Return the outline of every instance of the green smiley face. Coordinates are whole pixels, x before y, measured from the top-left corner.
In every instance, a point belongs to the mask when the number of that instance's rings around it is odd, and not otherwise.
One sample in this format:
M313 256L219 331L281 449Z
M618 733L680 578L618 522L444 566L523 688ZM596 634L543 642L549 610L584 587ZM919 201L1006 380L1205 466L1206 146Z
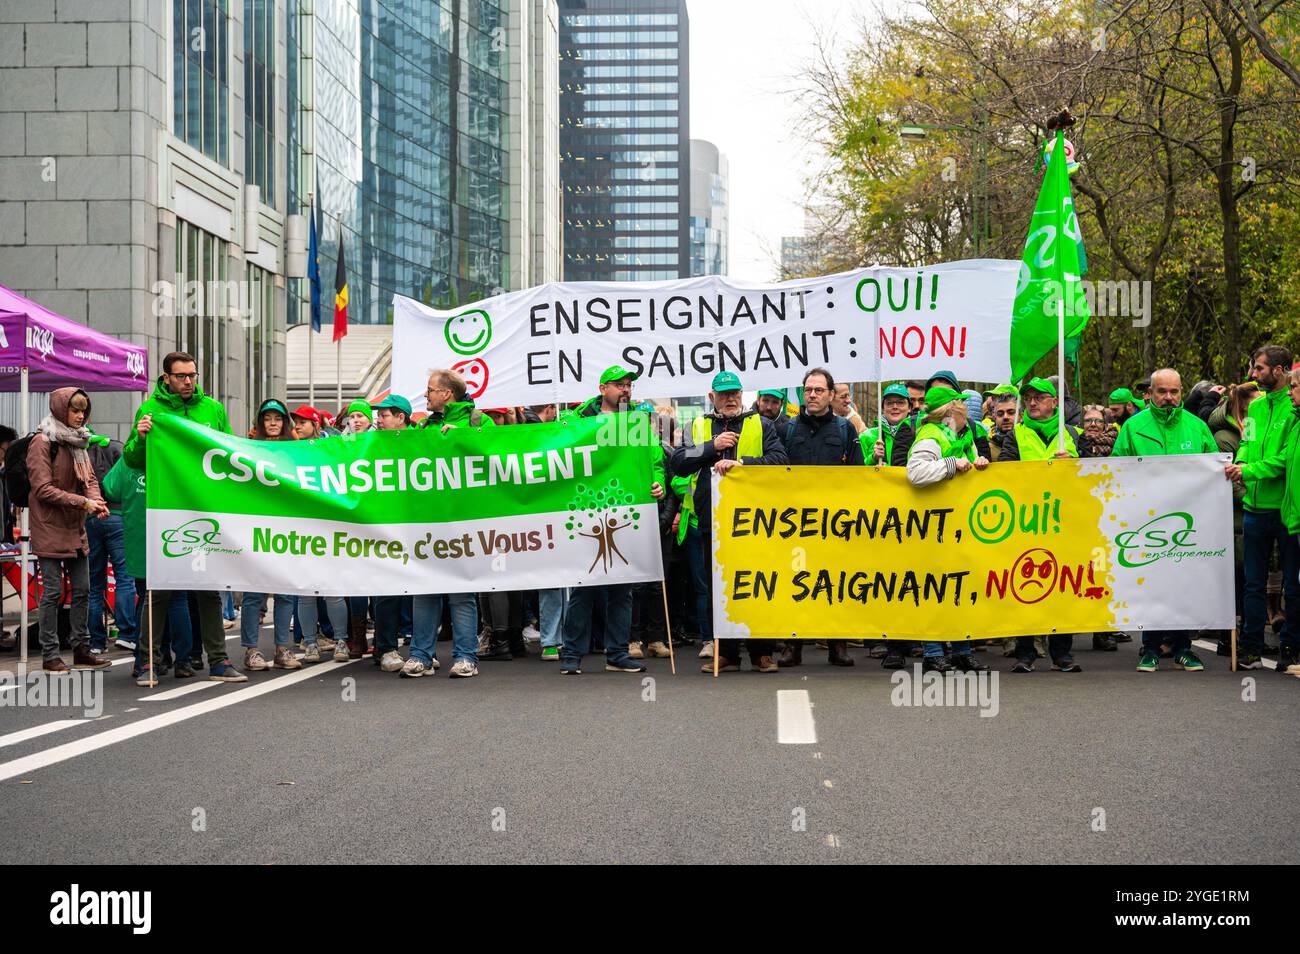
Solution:
M1014 504L1009 494L1003 490L991 490L980 496L972 506L968 519L970 529L976 539L985 544L996 544L1008 538L1011 534L1014 527Z
M477 354L486 348L490 340L492 332L490 317L485 310L475 309L456 316L448 320L444 329L445 338L450 348L457 353L463 355Z

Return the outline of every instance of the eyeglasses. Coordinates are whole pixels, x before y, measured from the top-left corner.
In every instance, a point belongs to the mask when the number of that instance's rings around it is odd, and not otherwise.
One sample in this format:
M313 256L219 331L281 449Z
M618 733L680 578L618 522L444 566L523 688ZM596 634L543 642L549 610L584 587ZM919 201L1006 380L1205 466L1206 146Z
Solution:
M812 387L804 387L804 394L818 395L830 393L830 390L826 388Z
M1083 421L1085 426L1092 425L1100 426L1104 423L1103 419L1099 418L1090 418Z
M189 381L196 380L198 376L197 371L192 373L169 373L170 377L183 381Z

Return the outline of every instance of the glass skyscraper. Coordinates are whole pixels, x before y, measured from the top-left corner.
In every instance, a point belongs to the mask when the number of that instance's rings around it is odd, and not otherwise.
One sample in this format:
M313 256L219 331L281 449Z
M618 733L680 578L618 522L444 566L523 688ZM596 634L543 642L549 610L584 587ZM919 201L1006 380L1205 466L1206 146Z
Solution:
M689 142L688 18L685 0L560 0L560 117L561 177L564 193L564 279L653 281L690 275L689 218L690 147Z
M713 143L704 140L692 139L691 143L690 228L690 276L727 275L729 266L728 255L729 210L728 193L728 160Z
M346 246L350 321L381 323L390 320L393 293L447 306L487 296L507 287L509 270L507 14L510 0L338 0L314 5L315 14L289 16L289 206L305 213L314 192L323 218L320 260L324 296L323 320L330 321L334 269L341 227ZM290 320L306 320L306 282L296 282Z

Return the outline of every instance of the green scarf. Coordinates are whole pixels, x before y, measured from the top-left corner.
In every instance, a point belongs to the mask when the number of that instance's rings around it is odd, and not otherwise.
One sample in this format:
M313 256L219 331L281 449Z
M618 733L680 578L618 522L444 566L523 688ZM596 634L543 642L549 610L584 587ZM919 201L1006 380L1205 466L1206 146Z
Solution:
M1060 409L1059 408L1048 418L1044 420L1036 420L1026 415L1023 420L1024 424L1037 433L1045 445L1058 438Z

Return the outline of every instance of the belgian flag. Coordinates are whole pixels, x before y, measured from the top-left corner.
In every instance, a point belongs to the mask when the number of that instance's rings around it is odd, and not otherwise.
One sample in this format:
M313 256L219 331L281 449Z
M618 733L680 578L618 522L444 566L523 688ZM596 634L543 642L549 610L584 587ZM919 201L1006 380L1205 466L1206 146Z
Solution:
M339 250L336 269L333 338L334 343L340 341L347 333L347 318L348 290L345 259L345 247L343 233L340 225Z

